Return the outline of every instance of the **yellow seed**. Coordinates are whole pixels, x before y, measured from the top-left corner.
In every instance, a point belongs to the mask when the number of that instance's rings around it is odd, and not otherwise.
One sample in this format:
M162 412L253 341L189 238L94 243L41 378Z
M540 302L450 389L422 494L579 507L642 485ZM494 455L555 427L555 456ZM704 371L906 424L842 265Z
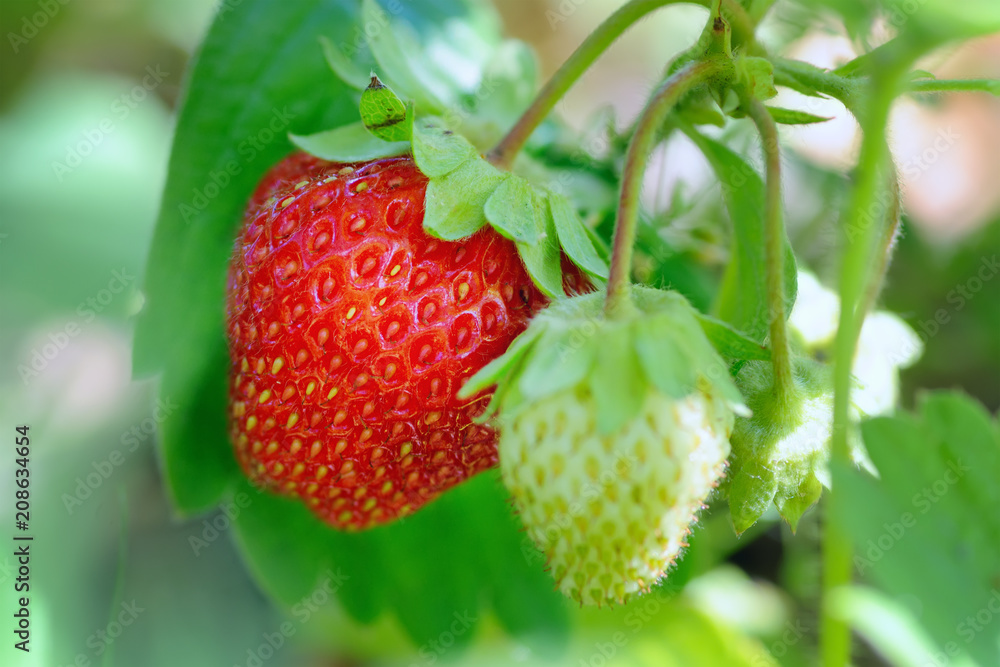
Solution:
M300 475L305 471L305 465L301 462L299 462L294 465L294 466L290 475L294 477Z
M290 196L281 201L280 206L282 209L287 207L289 205L295 200L294 196Z
M309 180L304 180L302 181L301 181L295 185L295 189L297 189L309 184Z
M398 274L401 270L401 266L397 264L392 268L390 272L390 276L394 276Z
M247 419L246 426L246 430L251 431L255 428L258 422L257 417L252 415Z
M314 458L321 452L322 448L322 443L317 440L311 446L309 454L310 458Z
M276 374L280 371L283 366L284 362L283 358L279 356L273 361L271 370L272 374Z
M316 384L314 381L310 381L307 386L306 391L305 390L306 395L311 395L315 389L316 388Z
M321 480L329 473L329 469L325 466L320 466L315 473L315 477L317 481Z
M361 508L365 511L369 511L374 508L377 503L377 498L369 498Z
M241 371L245 373L249 370L249 364L246 358L243 358L241 362Z
M270 399L271 395L271 390L264 390L260 395L258 401L261 404L266 402Z
M367 182L362 181L355 187L355 191L360 193L361 192L365 191L368 187L368 186Z
M290 454L296 454L302 448L303 444L301 439L295 438L291 444L289 450Z
M390 481L386 481L381 488L381 493L384 495L391 491L393 488L393 483Z
M333 387L328 394L327 399L328 400L333 399L331 398L335 397L339 390L337 387Z
M297 412L290 415L286 425L286 428L290 429L296 424L299 418L299 414Z
M388 298L384 297L378 302L379 307L384 306Z
M352 306L347 313L346 318L348 320L352 319L355 315L357 311L356 312L356 308Z
M338 515L337 520L343 523L349 521L353 516L351 511L345 510Z
M413 447L412 442L407 441L401 446L400 453L400 457L405 457L411 452Z
M278 451L279 445L276 441L271 441L268 445L265 450L265 455L272 455Z
M470 289L469 283L464 282L459 285L458 290L458 295L460 301L464 299L467 295Z

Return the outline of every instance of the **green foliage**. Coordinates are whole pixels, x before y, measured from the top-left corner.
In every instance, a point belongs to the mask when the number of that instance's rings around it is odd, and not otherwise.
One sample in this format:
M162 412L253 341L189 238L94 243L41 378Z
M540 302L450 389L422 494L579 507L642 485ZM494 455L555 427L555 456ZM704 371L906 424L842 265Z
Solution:
M755 169L744 159L727 147L693 129L686 128L685 132L704 153L720 181L724 200L732 223L733 241L733 254L727 266L713 309L714 314L754 340L763 341L768 329L768 318L766 296L766 264L764 254L764 183ZM786 246L785 285L786 312L790 312L795 298L797 274L795 258L790 246Z
M836 518L848 528L856 544L854 563L860 575L905 603L945 654L954 657L956 650L986 666L1000 661L1000 627L974 620L995 601L1000 577L1000 490L995 481L1000 478L1000 431L996 422L979 404L960 394L941 392L923 397L918 413L873 419L862 425L863 440L879 473L879 480L842 465L833 467L833 485L838 489L833 506Z

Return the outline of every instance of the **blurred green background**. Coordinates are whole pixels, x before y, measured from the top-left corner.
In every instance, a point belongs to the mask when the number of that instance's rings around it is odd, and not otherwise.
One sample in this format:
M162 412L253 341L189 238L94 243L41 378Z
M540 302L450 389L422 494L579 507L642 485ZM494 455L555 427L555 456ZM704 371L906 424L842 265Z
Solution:
M5 0L0 6L0 334L0 419L5 456L0 459L0 497L12 498L14 425L29 423L32 442L32 651L26 655L12 650L9 629L0 651L3 665L303 665L558 664L577 665L812 664L815 649L817 578L817 511L809 513L795 538L773 517L736 541L725 511L709 512L673 582L689 584L679 596L660 592L621 610L575 612L568 646L547 653L506 638L490 619L481 619L470 647L450 649L464 626L460 618L435 646L413 646L391 617L360 627L323 593L306 610L279 610L256 588L218 514L185 522L174 520L158 475L155 426L171 415L170 397L157 400L153 381L131 381L131 325L143 302L140 286L165 175L175 109L187 63L213 15L215 3L202 0ZM1000 101L981 97L916 101L901 105L893 140L903 165L923 165L906 187L910 212L882 301L926 338L924 358L903 374L903 403L911 406L918 388L961 387L995 412L1000 406L1000 280L987 269L1000 253ZM852 143L850 121L839 118L825 135L790 131L789 227L799 258L829 282L835 272L836 218ZM663 62L697 34L704 13L688 10L647 21L590 73L559 108L573 125L612 100L625 118L636 112ZM559 1L503 0L498 8L509 33L534 44L547 75L617 2L589 0L556 25L545 17ZM768 25L767 37L807 60L837 59L849 43L831 24L797 26L788 20ZM685 233L674 241L673 254L650 268L654 281L698 284L688 277L692 264L718 264L708 231L676 217ZM666 205L676 182L697 193L704 189L704 164L694 164L687 146L670 144L650 196L653 209L674 220ZM1000 40L993 36L940 55L930 66L961 76L1000 76ZM0 549L0 607L9 624L16 565L11 548ZM956 149L931 153L939 129L955 126ZM692 194L690 205L711 220L719 203ZM863 645L862 664L886 664ZM2 501L0 520L10 525L12 502ZM207 547L193 549L191 536L207 539Z

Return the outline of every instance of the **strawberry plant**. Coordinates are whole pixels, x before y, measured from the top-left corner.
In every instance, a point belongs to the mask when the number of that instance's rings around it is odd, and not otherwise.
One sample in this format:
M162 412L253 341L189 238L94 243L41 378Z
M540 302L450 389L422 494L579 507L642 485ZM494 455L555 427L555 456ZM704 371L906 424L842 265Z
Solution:
M787 8L764 0L706 0L702 34L668 62L638 116L621 125L594 122L607 148L596 155L581 150L586 137L551 113L567 92L622 33L670 0L630 0L602 22L538 91L534 59L524 44L476 24L481 9L446 4L312 1L286 4L247 0L215 21L188 76L133 354L138 374L161 373L161 392L176 399L178 416L164 425L159 454L173 503L184 517L204 513L238 495L251 499L234 520L235 541L259 586L280 605L292 608L335 566L350 574L335 591L340 606L360 625L391 617L418 646L439 638L457 610L488 610L503 630L541 653L560 655L574 625L589 617L572 605L629 608L668 590L680 590L695 574L684 558L710 503L727 506L727 539L754 532L776 512L794 531L823 497L820 661L832 666L851 662L851 624L879 652L897 656L879 625L906 616L854 577L934 607L913 641L946 651L954 624L989 601L988 586L1000 576L994 485L1000 453L996 422L969 398L941 393L925 400L918 416L886 416L897 404L897 372L920 356L918 346L875 361L869 352L876 323L902 346L914 332L876 307L903 217L899 181L886 138L893 100L918 93L1000 92L997 81L939 79L917 68L921 58L946 44L1000 30L1000 6L990 0L965 3L828 0L822 3L865 51L833 71L783 56L766 40L766 22ZM779 88L842 104L863 130L860 151L839 219L837 295L822 292L787 238L782 127L823 123L823 116L773 103ZM654 151L675 135L683 135L704 158L721 187L723 263L675 262L642 189ZM867 536L904 509L908 492L951 471L956 478L937 532L971 548L948 552L926 523L892 559L858 563ZM976 634L954 654L986 665L1000 659L994 632ZM830 335L817 339L810 306L832 299ZM703 547L700 568L715 566L732 547ZM914 592L907 585L938 575L948 562L949 579ZM988 508L984 522L958 521L972 507ZM703 646L691 662L726 660ZM891 21L891 36L878 32L877 21Z

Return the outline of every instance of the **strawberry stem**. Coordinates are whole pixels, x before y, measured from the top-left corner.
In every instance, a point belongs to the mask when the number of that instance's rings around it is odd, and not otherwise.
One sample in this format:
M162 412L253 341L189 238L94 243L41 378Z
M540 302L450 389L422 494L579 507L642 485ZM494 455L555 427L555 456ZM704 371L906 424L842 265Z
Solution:
M765 244L766 288L769 310L769 322L770 344L777 402L785 413L793 403L795 390L792 376L791 357L786 322L784 275L785 236L782 215L781 186L781 162L778 132L775 122L763 103L756 98L749 101L749 113L760 135L765 159L766 180L765 199Z
M870 303L865 297L865 282L876 279L869 270L874 252L891 250L891 244L876 243L879 238L891 240L893 235L873 224L872 211L879 209L880 180L888 173L885 167L890 158L885 137L889 112L894 97L901 90L906 70L919 53L898 43L894 49L881 52L865 91L866 104L856 114L864 132L859 158L858 177L842 222L850 241L845 248L840 275L840 313L834 349L834 395L832 449L832 466L850 466L851 460L848 438L850 423L850 399L853 361L861 326ZM827 520L823 536L823 605L820 636L820 651L824 667L839 667L850 662L850 630L846 622L834 613L831 608L832 592L851 583L853 546L849 535L834 512L840 490L834 489L827 505ZM896 225L896 221L883 216L882 224Z
M673 4L696 4L711 9L719 0L632 0L620 8L593 31L551 78L512 128L486 157L490 162L501 169L509 170L516 156L534 131L547 116L569 89L611 44L633 24L656 9ZM734 37L747 42L753 42L753 22L743 7L735 0L722 0L723 12L733 27Z
M613 246L605 310L606 315L611 319L627 313L631 304L630 293L631 288L630 275L631 262L639 217L641 187L644 173L650 156L658 140L660 130L667 116L682 96L698 85L704 83L725 72L732 65L727 57L723 56L689 63L669 77L654 94L636 122L635 131L629 143L625 156Z

